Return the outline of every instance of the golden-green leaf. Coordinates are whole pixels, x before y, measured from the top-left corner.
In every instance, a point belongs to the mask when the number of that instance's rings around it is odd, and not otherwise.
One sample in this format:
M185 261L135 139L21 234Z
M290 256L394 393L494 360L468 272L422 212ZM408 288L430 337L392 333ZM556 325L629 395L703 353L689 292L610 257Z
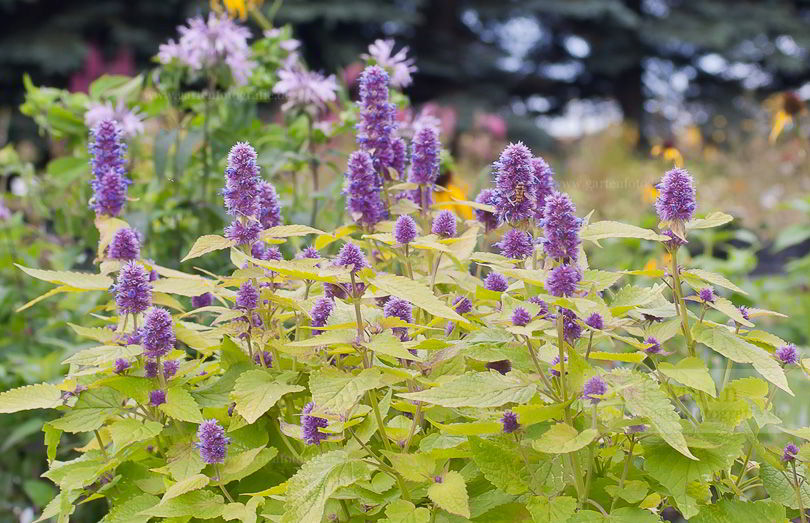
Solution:
M587 429L580 433L573 427L565 423L557 423L539 437L540 438L532 442L533 448L541 452L553 454L564 454L576 451L586 446L594 440L598 435L598 431L591 428Z
M182 262L199 257L205 254L219 250L230 248L236 244L233 241L218 235L204 235L197 239L189 252L181 261Z
M428 489L427 493L429 498L441 508L453 514L467 518L470 518L469 500L464 479L462 475L458 472L452 470L445 473L440 483L434 482Z
M435 296L427 286L405 277L387 273L378 273L367 281L373 286L396 297L406 300L435 316L455 321L464 324L468 323L466 319L461 316L451 308Z

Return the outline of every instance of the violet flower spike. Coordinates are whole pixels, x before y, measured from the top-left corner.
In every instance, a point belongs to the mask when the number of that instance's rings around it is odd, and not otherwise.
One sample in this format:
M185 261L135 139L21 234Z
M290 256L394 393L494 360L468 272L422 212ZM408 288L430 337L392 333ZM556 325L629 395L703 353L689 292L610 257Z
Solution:
M504 235L502 239L497 245L500 250L502 255L512 259L523 260L533 254L534 248L533 240L531 234L522 230L513 228L507 231Z
M200 424L197 431L197 441L195 445L198 450L203 461L207 464L219 464L224 463L227 452L227 448L230 443L230 439L225 434L224 428L214 419L209 419Z
M432 223L432 233L443 238L448 238L455 237L457 232L456 221L456 216L450 210L443 210L437 214Z
M142 332L142 338L141 343L144 349L144 355L149 358L156 358L164 356L170 352L173 348L176 340L172 327L172 318L168 311L162 308L157 307L153 307L146 312Z
M115 299L119 314L138 314L143 312L151 305L152 299L152 290L149 281L149 275L142 266L134 262L129 262L122 267L119 273L117 281L113 288Z
M391 297L384 306L383 311L385 317L395 317L407 323L413 323L412 307L410 303L403 299L395 297ZM406 327L393 327L393 333L399 337L401 341L406 341L408 336Z
M381 191L376 172L374 168L371 155L364 151L355 151L350 155L347 166L345 194L347 211L354 221L367 227L372 227L385 218L387 214L381 196Z
M138 233L133 228L125 227L116 231L108 247L107 256L111 259L128 261L137 260L140 256L140 241Z
M678 222L686 222L693 218L696 207L696 193L693 183L693 179L687 170L680 168L674 168L666 173L658 185L659 195L655 203L656 210L661 221Z
M494 164L493 169L496 174L496 191L497 195L496 210L500 223L522 221L533 215L535 210L535 199L532 193L534 176L531 151L523 143L519 142L508 145Z
M308 445L320 445L321 442L329 437L318 429L328 427L328 421L324 418L314 416L310 414L315 406L315 402L310 402L302 409L300 419L301 423L302 437Z

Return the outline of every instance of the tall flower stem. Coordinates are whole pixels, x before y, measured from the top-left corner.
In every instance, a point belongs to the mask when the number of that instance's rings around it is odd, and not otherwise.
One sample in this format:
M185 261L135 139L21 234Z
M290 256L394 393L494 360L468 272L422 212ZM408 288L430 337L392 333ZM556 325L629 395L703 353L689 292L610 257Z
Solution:
M432 272L430 284L430 288L431 292L433 291L435 286L435 282L439 268L443 253L439 252Z
M635 446L635 438L630 437L630 445L625 457L622 474L619 482L618 489L620 491L622 490L627 477L629 472L629 466L632 459L634 446ZM608 512L612 512L616 502L619 496L614 496L611 502Z
M807 523L807 517L806 519L805 509L802 496L801 486L796 469L795 460L791 462L791 466L793 478L794 487L795 491L800 512L800 515L802 523Z
M219 487L225 496L231 503L235 502L225 487L225 485L220 481L222 481L219 464L215 462L214 466L215 470L216 480L219 485Z
M695 356L694 351L694 343L692 339L688 318L688 310L686 307L681 284L677 260L677 249L671 249L671 274L673 281L672 289L675 295L677 307L681 318L681 322L682 332L687 343L688 352L690 356Z
M355 314L357 330L357 338L359 342L364 342L365 340L362 316L359 297L356 292L356 283L355 276L353 272L350 273L351 284L352 286L351 293L353 300L355 310Z

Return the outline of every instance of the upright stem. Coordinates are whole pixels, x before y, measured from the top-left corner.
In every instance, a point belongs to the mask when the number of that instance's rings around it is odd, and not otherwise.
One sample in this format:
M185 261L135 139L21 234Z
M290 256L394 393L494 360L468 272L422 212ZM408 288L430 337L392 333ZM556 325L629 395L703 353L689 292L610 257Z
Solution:
M688 351L690 356L694 356L694 344L691 335L688 319L688 312L683 297L683 293L681 285L677 261L677 249L671 250L671 269L673 281L673 290L676 300L678 309L681 317L682 331L687 344Z
M526 344L536 369L538 372L550 395L555 401L559 401L559 398L557 396L551 383L546 376L542 369L540 365L537 357L532 345L529 337L525 336Z
M235 502L225 487L223 483L221 483L221 477L219 464L215 462L214 466L215 470L216 480L221 490L225 496L231 503Z
M802 496L801 487L796 470L795 460L791 462L791 466L793 475L795 491L797 498L798 505L800 510L800 515L802 523L806 523L807 521Z
M563 402L567 402L568 397L567 392L565 367L564 324L563 314L560 312L557 317L557 328L558 340L559 356L560 378L562 397Z
M431 277L430 286L431 293L434 290L436 278L439 268L443 252L439 252L433 270Z
M588 445L588 463L586 471L586 475L583 500L587 500L589 495L590 486L592 481L593 471L593 462L594 456L593 447L593 443ZM596 429L598 428L597 415L597 405L595 402L592 407L592 419L591 428Z
M422 414L422 403L420 402L416 405L416 410L413 416L412 424L409 433L408 437L403 448L403 452L407 453L413 437L415 433Z
M631 461L633 453L633 449L635 444L635 439L631 437L629 448L625 458L622 475L620 479L619 486L619 492L623 487L629 471L629 465ZM613 497L610 508L608 512L612 512L613 509L618 498L618 495Z
M353 298L356 319L357 333L357 340L364 343L365 339L362 316L359 298L356 292L356 284L355 275L352 271L350 274L351 283L352 287L351 294Z
M109 457L104 444L103 443L102 439L98 430L96 429L94 432L97 442L102 453L104 457L105 461L109 461Z

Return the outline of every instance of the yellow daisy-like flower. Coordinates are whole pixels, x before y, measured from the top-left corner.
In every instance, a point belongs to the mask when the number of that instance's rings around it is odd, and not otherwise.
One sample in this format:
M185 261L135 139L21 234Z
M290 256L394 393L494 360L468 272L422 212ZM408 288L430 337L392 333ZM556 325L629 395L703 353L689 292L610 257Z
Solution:
M778 110L773 117L771 131L769 135L769 142L773 144L788 124L792 123L793 119L784 109Z
M661 145L656 145L651 148L651 155L655 157L661 157L667 161L673 162L676 167L683 167L684 161L682 154L674 145L666 144Z
M656 259L654 258L650 258L647 262L643 268L643 271L654 271L658 269L658 264Z
M654 204L658 197L659 192L655 186L650 184L648 184L642 187L642 199L644 203L649 205Z
M237 16L242 20L246 20L249 9L260 7L264 0L220 0L210 0L211 9L218 13L225 11L226 11L230 17Z
M467 201L467 192L466 187L459 183L451 180L443 190L434 191L434 200L438 203L458 201ZM457 205L447 205L443 207L454 211L456 214L465 219L473 219L474 215L472 210L469 206L455 204Z

